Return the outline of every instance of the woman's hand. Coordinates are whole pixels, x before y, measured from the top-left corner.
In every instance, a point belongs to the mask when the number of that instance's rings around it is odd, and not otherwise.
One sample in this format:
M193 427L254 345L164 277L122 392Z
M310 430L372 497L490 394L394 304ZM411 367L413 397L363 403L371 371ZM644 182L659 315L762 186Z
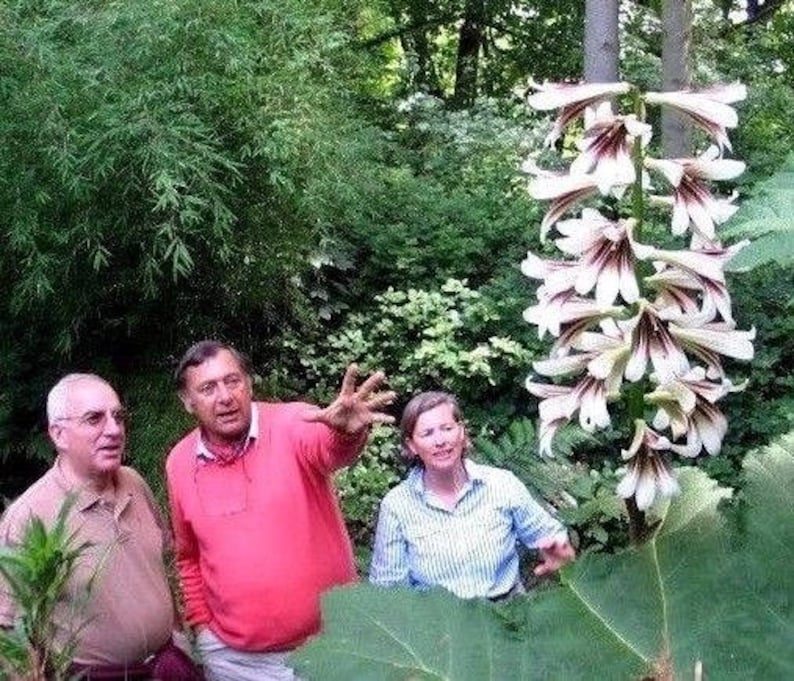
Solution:
M568 540L551 537L540 539L537 546L543 559L541 563L534 568L534 574L538 576L542 576L556 571L566 563L572 561L575 557L575 551Z

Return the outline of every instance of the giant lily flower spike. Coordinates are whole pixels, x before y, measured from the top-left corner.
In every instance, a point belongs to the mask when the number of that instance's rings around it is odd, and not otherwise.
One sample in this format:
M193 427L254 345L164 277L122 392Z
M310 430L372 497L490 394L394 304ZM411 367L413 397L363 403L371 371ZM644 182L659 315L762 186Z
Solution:
M595 300L600 305L612 305L619 294L626 303L631 304L639 299L639 291L634 270L634 260L630 238L630 230L634 220L613 222L606 219L595 209L583 209L581 218L562 221L557 224L557 230L565 236L554 241L562 252L579 258L575 287L578 294L585 295L595 288Z
M721 356L744 360L752 358L754 331L736 331L724 266L747 242L723 248L716 228L737 210L733 199L712 196L710 182L735 178L746 169L743 162L722 157L722 151L730 146L726 131L738 123L732 104L746 96L741 84L704 90L646 94L643 103L676 107L711 135L717 142L698 158L656 159L647 156L651 132L640 97L633 97L634 113L622 116L614 107L633 86L619 83L573 86L544 85L528 101L538 109L563 108L547 142L553 143L573 119L584 114L583 128L569 132L579 151L566 174L547 172L528 162L524 168L535 176L527 187L532 198L551 201L540 227L541 241L556 227L555 245L567 258L545 260L529 252L520 267L526 276L543 281L536 291L537 304L524 311L524 319L537 326L541 339L547 331L556 338L547 357L533 362L533 374L550 377L556 382L544 385L531 376L525 385L539 400L541 454L551 455L554 435L577 415L580 427L590 432L611 424L607 405L620 396L624 380L634 384L624 406L635 431L631 445L622 453L627 472L616 489L621 496L637 500L628 510L634 538L648 537L644 511L660 496L671 496L679 490L668 460L674 454L689 457L720 452L728 421L714 403L730 392L743 388L726 379ZM651 187L648 170L660 176L673 188L668 196L648 197L672 206L671 233L688 241L683 247L644 243L641 239L660 235L645 218L645 206ZM589 203L576 218L564 214L585 198ZM656 407L652 426L643 420L649 404ZM574 385L556 383L573 377ZM648 378L656 387L646 388Z
M550 110L561 108L562 110L552 129L544 142L550 146L557 140L567 125L581 115L587 107L595 104L609 97L628 92L631 87L629 83L589 83L579 84L559 83L531 84L538 91L527 98L528 105L537 110Z
M659 452L670 449L670 441L648 427L643 420L639 419L635 421L635 434L629 449L621 451L623 459L629 461L627 473L617 486L617 494L624 498L635 497L637 507L641 510L646 510L650 507L657 495L669 497L679 493L679 487L668 464Z
M745 164L736 160L717 158L717 147L711 147L697 159L687 159L665 160L646 158L644 164L648 169L660 172L674 188L672 197L656 197L657 202L673 203L673 216L671 228L674 235L683 235L691 224L695 232L699 233L701 238L709 242L715 238L715 224L721 224L733 215L738 208L733 203L735 195L728 199L718 199L713 196L706 184L705 180L723 180L735 178L744 172Z
M578 143L581 153L570 166L570 172L573 176L592 172L595 176L600 193L607 196L615 185L630 185L637 178L632 155L632 149L635 139L639 138L645 146L650 139L652 132L651 126L638 120L635 115L617 116L613 114L610 102L602 102L591 116L586 116L586 129L584 138Z
M650 92L645 95L645 102L664 105L674 108L683 113L715 139L719 146L731 149L730 141L726 129L736 127L738 120L736 112L729 104L746 99L746 87L738 82L733 84L717 86L698 91L686 90L671 92Z

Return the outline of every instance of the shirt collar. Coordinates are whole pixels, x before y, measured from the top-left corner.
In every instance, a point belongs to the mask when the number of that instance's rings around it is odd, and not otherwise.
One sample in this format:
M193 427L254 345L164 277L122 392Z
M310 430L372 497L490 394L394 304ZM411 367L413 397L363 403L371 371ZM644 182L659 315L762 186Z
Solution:
M63 470L62 455L58 454L54 463L54 479L57 486L66 494L75 496L75 510L82 512L86 511L102 500L102 496L96 492L70 479ZM117 474L113 477L116 488L116 509L118 514L125 508L133 493L126 483L125 476Z
M240 454L244 453L253 441L257 439L259 435L259 427L258 412L256 403L251 402L251 419L248 432L240 450ZM201 429L199 427L198 432L196 448L196 454L198 458L206 460L215 460L215 456L210 451L207 447L202 435Z
M484 467L476 463L467 457L463 459L463 464L468 476L469 481L472 485L479 484L484 480ZM414 466L409 473L407 477L407 482L411 489L420 495L424 495L425 491L423 476L423 466Z

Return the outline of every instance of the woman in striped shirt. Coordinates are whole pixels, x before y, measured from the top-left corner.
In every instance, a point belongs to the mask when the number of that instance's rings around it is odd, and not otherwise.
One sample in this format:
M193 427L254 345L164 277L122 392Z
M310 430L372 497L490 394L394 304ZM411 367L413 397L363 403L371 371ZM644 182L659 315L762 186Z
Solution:
M518 542L540 551L543 561L534 569L537 575L553 572L575 556L564 526L534 500L523 483L508 470L475 463L465 456L471 445L456 397L444 392L425 392L415 396L405 408L400 425L403 454L413 466L406 479L388 493L381 502L369 579L372 583L384 586L404 586L420 589L440 586L463 598L484 597L498 599L524 591L519 576Z

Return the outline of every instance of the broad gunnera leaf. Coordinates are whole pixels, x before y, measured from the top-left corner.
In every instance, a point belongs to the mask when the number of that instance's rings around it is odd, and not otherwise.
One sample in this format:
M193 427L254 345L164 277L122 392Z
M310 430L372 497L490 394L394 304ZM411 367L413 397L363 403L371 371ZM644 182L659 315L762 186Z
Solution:
M480 601L462 601L442 591L420 593L361 585L331 591L324 600L325 631L296 652L291 659L305 679L321 681L413 681L630 680L787 681L794 678L794 522L791 493L794 488L794 433L746 457L744 486L741 497L725 512L719 504L732 495L694 467L678 471L683 494L659 510L660 522L651 539L642 546L614 555L585 555L562 571L560 584L503 605Z

